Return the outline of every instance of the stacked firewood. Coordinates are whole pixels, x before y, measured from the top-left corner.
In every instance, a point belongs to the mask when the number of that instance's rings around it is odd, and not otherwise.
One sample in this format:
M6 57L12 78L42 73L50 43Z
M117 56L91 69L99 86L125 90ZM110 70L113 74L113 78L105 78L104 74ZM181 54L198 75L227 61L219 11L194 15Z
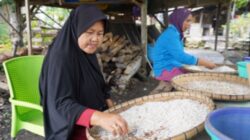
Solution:
M130 79L139 69L141 65L142 61L142 51L140 46L133 45L130 41L127 40L125 36L114 35L110 32L106 34L105 34L103 43L102 44L99 48L98 50L98 54L97 54L101 69L103 73L104 77L106 81L111 87L113 91L114 92L118 93L122 93L122 90L124 90L128 84Z

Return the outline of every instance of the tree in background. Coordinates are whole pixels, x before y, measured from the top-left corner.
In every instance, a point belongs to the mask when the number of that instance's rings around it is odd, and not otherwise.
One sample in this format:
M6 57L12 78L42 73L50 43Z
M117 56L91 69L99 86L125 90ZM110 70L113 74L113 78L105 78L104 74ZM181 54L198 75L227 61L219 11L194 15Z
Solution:
M243 13L242 15L234 16L233 17L230 27L230 33L233 37L246 38L249 36L250 28L250 15L247 8L249 1L250 0L235 0L233 1L235 5L235 9L233 12L234 14L235 10L242 11L243 11Z
M237 8L239 9L243 7L246 7L249 1L250 0L234 0L235 3Z
M12 45L11 40L9 34L10 34L10 30L11 30L7 24L1 19L1 16L0 18L0 46L1 44L0 52L1 52L7 49L10 49ZM14 1L12 0L0 0L0 11L1 15L2 15L10 21L10 13L14 11L15 9Z
M31 20L32 24L32 28L40 27L41 25L48 28L55 29L60 29L63 24L69 15L70 11L69 9L49 7L42 6L41 8L40 6L40 12L38 11L37 17L38 17L44 22L41 24L39 24L39 20ZM27 46L21 42L26 40L25 39L25 37L23 41L18 34L5 22L0 18L0 45L10 48L16 44L18 44L17 47L23 46ZM20 31L21 34L26 33L23 30L25 26L21 25L21 27L17 21L16 8L14 1L15 0L0 0L0 12L8 21L11 25L13 25L16 30ZM51 38L46 38L42 40L44 40L47 42L51 42ZM48 17L41 13L41 11L50 16L51 18ZM38 35L36 35L32 37L42 37ZM1 54L1 50L0 48L0 52ZM53 20L50 19L52 18ZM58 23L60 24L55 24Z

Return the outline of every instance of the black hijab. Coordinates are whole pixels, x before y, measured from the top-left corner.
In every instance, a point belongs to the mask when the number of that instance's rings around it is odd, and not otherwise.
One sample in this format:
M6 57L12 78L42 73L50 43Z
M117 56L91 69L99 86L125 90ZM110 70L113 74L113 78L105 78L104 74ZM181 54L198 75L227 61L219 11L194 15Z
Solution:
M111 96L108 93L109 89L106 85L100 70L97 59L96 54L87 54L80 49L77 42L79 36L84 32L92 25L96 22L101 20L106 23L106 17L99 9L94 6L88 5L82 5L72 11L68 19L52 44L49 49L44 61L40 78L40 84L39 82L41 97L41 104L43 105L44 113L45 135L45 139L50 140L69 140L74 126L77 120L85 109L90 108L98 110L103 110L107 108L105 100Z

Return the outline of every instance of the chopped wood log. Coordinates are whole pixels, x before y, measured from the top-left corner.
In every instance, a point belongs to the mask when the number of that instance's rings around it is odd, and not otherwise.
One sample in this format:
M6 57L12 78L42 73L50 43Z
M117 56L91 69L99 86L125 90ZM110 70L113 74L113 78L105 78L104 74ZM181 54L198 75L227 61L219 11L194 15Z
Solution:
M106 55L101 55L101 59L105 62L109 62L111 58L110 56Z
M7 83L5 83L1 81L0 82L0 91L3 92L8 92L9 90Z
M98 48L99 53L100 52L104 52L108 50L109 46L111 46L112 42L113 41L109 40L105 42Z
M122 55L118 57L113 57L111 60L111 61L121 63L125 60L124 59L125 55Z
M142 61L142 56L139 56L135 58L127 67L124 72L124 75L122 75L118 82L119 84L119 88L121 89L125 89L131 77L137 72L141 65Z
M138 52L133 53L135 54L130 54L118 55L118 57L113 57L112 60L113 62L118 63L123 63L130 62L134 57L138 55Z
M103 64L101 59L101 55L100 54L96 54L99 65L102 73L103 73Z
M133 75L138 71L141 65L142 60L142 56L138 56L129 64L124 72L124 74L128 74L135 73Z
M113 34L110 32L108 34L107 32L104 36L103 41L104 42L111 40L113 38Z
M111 56L115 56L118 52L120 50L124 47L125 47L128 42L129 41L125 41L125 42L119 45L116 45L118 46L114 48L114 49L110 51Z
M113 35L112 33L108 33L104 35L104 40L102 44L98 50L98 55L97 55L99 63L102 70L105 81L110 85L111 85L111 89L114 91L122 91L128 84L130 79L139 69L141 65L142 58L141 54L141 50L142 50L140 46L133 45L129 40L127 40L125 36L123 36Z
M118 57L113 57L112 60L113 62L118 63L122 63L126 65L129 64L132 59L139 55L139 54L140 53L136 52L133 54L122 55Z
M120 51L119 54L132 54L134 52L132 50L128 49L124 49Z
M139 53L133 53L135 54L128 55L125 57L124 62L130 62L131 60L137 56L138 56ZM127 63L127 64L128 64L129 63Z
M116 42L119 38L121 36L118 35L116 35L112 38L111 39L112 42Z
M124 69L128 66L125 64L124 64L116 63L116 67L119 68Z
M116 47L120 44L122 44L125 40L126 39L125 36L121 36L123 37L119 37L118 40L114 41L113 42L110 46L110 48L109 46L110 50L114 49Z
M142 50L141 49L139 46L131 45L131 47L130 47L133 52L138 51Z

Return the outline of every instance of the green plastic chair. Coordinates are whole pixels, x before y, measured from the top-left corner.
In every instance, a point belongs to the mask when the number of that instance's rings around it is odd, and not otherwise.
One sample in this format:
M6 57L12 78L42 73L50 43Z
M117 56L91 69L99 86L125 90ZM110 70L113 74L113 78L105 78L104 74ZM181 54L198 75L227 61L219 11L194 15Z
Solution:
M43 62L44 56L36 56L27 56L19 57L8 60L3 63L4 69L6 75L10 93L10 97L9 101L11 102L12 115L11 130L11 137L13 140L21 129L24 129L44 137L43 114L43 110L40 104L39 85L39 76L41 71L41 67Z

